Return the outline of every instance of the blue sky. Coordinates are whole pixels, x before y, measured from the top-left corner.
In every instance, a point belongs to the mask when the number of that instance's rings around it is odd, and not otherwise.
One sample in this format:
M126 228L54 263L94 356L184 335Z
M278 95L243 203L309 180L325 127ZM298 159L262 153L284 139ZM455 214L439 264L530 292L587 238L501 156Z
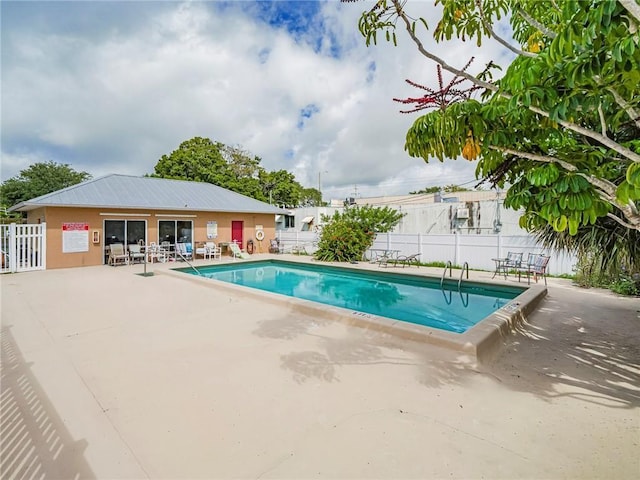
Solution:
M52 160L98 176L110 173L141 175L151 172L160 157L173 151L184 141L199 135L230 145L238 145L261 158L264 169L289 169L303 185L316 187L320 171L324 198L346 198L356 190L363 196L402 194L428 186L472 181L474 165L462 160L428 163L408 157L403 150L406 131L419 114L402 115L392 98L415 95L405 78L427 85L435 81L435 65L421 58L405 37L398 48L384 42L368 49L357 29L357 19L370 2L341 4L337 1L119 2L1 1L2 73L2 181L36 162ZM474 54L478 68L500 53L492 44L480 51L474 46L438 46L444 56L462 66ZM437 14L431 2L417 1L409 4L435 23Z

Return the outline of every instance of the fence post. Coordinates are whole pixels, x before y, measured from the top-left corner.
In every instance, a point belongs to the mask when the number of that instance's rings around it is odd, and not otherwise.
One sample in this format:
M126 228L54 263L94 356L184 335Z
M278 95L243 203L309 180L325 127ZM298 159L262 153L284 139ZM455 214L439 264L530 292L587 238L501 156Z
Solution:
M10 269L11 273L17 273L18 254L17 249L16 224L15 223L11 223L9 227L9 255Z
M417 234L418 248L417 248L419 255L420 261L424 261L424 259L422 253L422 234L420 233Z
M40 260L41 264L40 266L46 271L46 248L47 242L46 233L47 231L46 226L46 222L42 222L40 225L41 231L39 250Z
M459 237L460 236L457 231L454 231L454 259L453 263L454 265L458 265L459 253L460 244Z
M502 236L501 232L498 232L497 235L497 253L496 258L503 258L502 251Z

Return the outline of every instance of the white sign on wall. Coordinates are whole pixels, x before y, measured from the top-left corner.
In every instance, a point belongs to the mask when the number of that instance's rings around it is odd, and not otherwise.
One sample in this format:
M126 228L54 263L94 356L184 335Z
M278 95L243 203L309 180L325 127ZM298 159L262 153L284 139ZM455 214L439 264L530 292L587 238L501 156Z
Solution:
M63 253L89 252L89 225L86 223L63 223L62 228L62 249Z
M217 237L218 233L218 229L217 222L215 221L208 221L207 224L207 238L209 239L213 239Z

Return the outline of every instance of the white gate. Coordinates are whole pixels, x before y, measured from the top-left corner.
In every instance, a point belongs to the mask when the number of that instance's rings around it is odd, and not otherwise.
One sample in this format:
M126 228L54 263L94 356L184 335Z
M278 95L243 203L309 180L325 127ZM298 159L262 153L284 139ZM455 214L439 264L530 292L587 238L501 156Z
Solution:
M1 262L0 273L11 273L46 269L46 223L38 224L17 224L13 223L9 225L0 225L0 234Z

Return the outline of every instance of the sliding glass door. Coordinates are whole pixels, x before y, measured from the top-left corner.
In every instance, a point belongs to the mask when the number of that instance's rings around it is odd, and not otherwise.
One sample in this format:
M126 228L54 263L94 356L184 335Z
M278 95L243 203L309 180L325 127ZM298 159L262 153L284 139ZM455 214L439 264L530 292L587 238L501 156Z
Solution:
M125 247L130 244L135 244L139 243L146 244L146 220L105 220L104 225L104 250L105 258L108 258L108 247L112 244L123 244Z
M169 220L160 220L158 225L159 243L168 242L172 245L176 243L183 243L192 244L193 234L193 221Z

